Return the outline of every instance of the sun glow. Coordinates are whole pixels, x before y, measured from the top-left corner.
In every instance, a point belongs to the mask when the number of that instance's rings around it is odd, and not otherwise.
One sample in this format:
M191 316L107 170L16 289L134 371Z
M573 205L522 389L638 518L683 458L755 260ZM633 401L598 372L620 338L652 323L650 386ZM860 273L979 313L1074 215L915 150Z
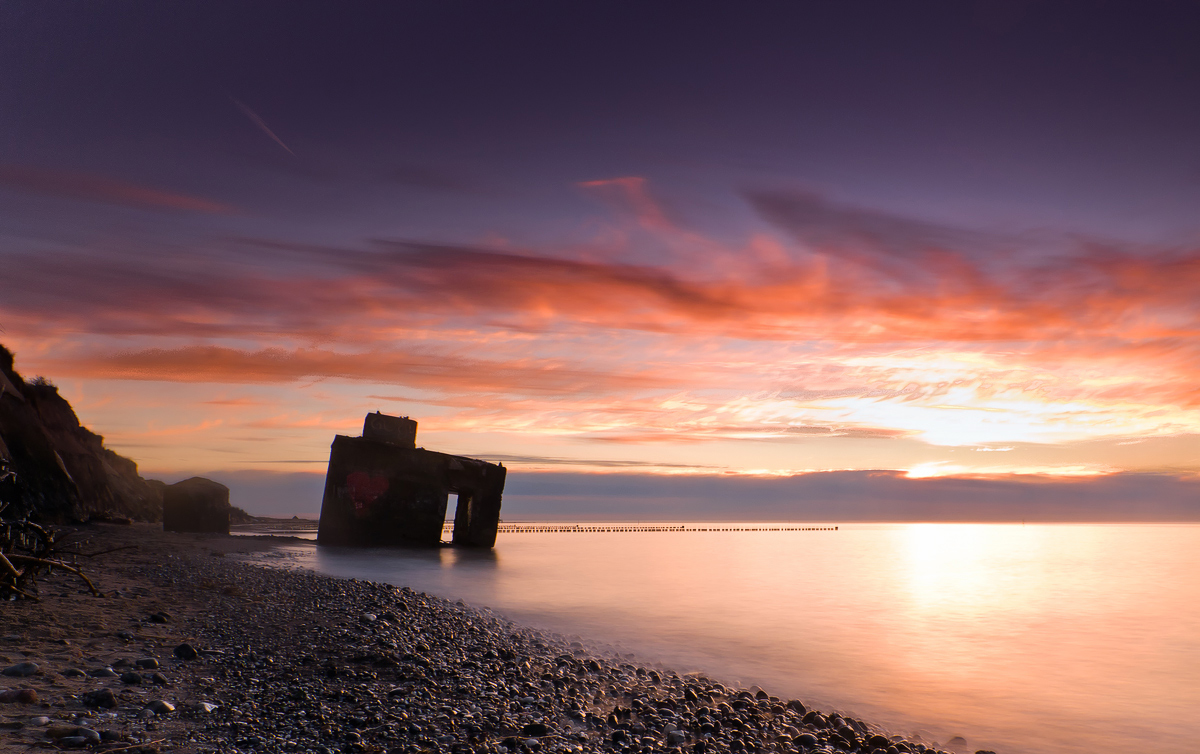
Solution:
M1062 465L1054 466L1020 465L992 466L983 468L941 461L916 464L905 471L905 476L912 479L965 476L1010 476L1017 475L1035 477L1089 477L1115 473L1120 470L1110 466L1096 465Z

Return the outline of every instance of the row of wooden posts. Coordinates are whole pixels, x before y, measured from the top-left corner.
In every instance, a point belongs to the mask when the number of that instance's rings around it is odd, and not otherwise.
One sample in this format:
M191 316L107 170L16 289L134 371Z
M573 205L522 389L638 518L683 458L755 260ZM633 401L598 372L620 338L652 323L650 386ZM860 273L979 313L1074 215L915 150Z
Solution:
M634 524L511 524L501 523L498 528L498 533L610 533L633 532L768 532L783 531L836 531L838 526L721 526L715 525L701 526ZM452 529L454 522L446 522L444 530Z

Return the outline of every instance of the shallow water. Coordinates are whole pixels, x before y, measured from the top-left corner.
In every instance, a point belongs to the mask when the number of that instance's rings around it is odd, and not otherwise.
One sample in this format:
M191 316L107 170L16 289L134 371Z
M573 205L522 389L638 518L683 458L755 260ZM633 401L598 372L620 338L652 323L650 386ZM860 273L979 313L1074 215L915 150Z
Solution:
M385 581L495 609L518 621L613 645L617 650L682 671L701 671L721 681L760 685L773 694L864 717L899 733L945 744L954 735L968 740L963 750L992 749L1000 753L1192 751L1200 735L1200 525L1021 525L842 525L838 531L501 534L494 552L296 549L297 563L333 575Z

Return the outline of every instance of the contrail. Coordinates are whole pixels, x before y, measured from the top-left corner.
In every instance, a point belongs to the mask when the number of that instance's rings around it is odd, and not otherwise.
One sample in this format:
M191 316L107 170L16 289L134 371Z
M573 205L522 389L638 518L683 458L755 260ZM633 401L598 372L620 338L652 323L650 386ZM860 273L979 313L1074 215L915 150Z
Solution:
M235 98L230 97L232 102L261 130L290 154L294 156L294 152L275 134L257 114L246 105Z

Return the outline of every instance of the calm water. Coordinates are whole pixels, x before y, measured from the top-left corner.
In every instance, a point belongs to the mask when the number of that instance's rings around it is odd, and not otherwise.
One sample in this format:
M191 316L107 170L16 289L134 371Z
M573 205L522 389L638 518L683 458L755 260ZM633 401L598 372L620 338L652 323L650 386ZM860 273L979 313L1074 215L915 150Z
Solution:
M701 671L725 683L759 684L772 693L853 714L930 742L964 736L969 750L995 749L999 754L1069 752L1192 752L1200 740L1200 526L1196 525L843 525L838 532L749 532L578 534L501 534L495 552L296 549L288 554L300 564L332 575L380 580L496 609L514 620L610 644L618 650L683 671Z

